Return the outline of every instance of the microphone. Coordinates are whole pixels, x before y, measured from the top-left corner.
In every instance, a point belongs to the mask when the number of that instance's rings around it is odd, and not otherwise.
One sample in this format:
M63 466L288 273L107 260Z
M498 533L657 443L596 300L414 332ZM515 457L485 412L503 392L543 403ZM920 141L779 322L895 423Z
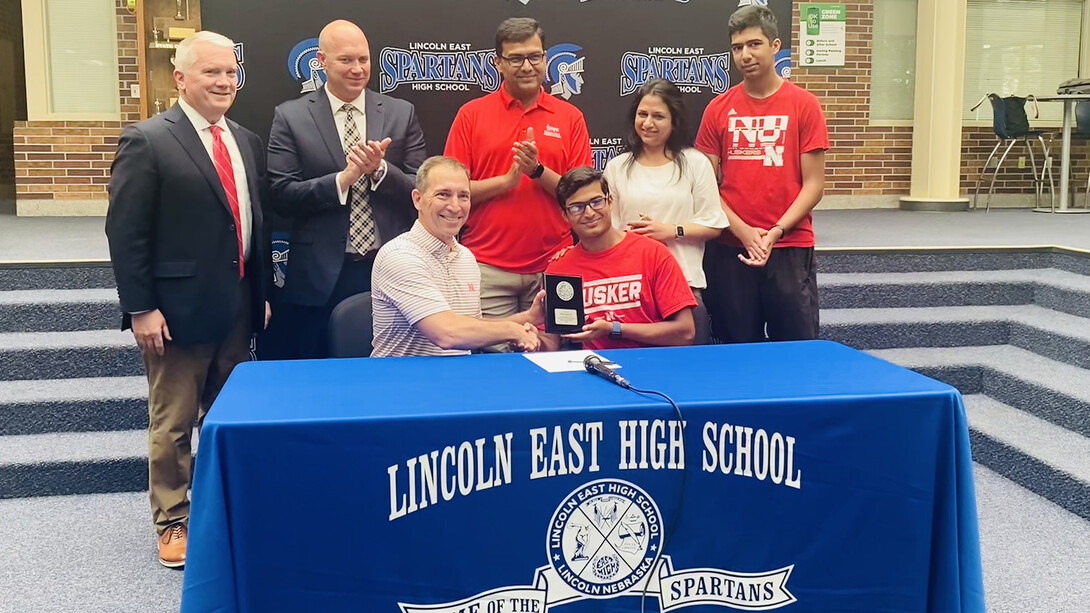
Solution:
M594 355L587 355L583 361L584 367L587 372L601 377L615 384L627 389L631 388L631 384L623 377L604 363L602 359Z

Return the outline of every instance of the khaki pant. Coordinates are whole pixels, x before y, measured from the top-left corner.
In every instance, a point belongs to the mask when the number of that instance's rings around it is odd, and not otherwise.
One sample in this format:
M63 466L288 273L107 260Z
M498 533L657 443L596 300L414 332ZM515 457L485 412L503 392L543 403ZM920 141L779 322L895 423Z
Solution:
M542 287L542 274L519 274L506 271L487 264L479 263L481 278L481 303L483 315L488 318L504 318L529 309L535 296Z
M528 309L542 286L542 274L520 274L509 272L487 264L479 263L481 275L481 301L482 313L485 318L497 319L507 317ZM511 346L505 342L493 346L482 348L485 353L512 352Z
M149 385L149 495L156 531L161 534L171 523L188 522L190 504L188 492L192 477L191 433L194 426L201 423L235 365L248 359L251 335L249 281L243 279L238 313L229 336L222 343L181 346L168 342L162 356L145 353L144 359Z

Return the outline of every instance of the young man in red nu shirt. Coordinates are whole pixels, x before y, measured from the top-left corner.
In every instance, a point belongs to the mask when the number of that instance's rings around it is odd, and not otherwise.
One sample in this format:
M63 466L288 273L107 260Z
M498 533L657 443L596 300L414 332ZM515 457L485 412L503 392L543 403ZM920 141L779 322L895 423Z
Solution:
M826 152L829 146L826 124L818 99L812 94L777 75L774 56L781 46L774 14L765 6L748 6L735 11L728 24L733 61L743 75L743 82L715 98L706 108L695 145L708 156L720 177L720 191L730 224L717 243L709 243L704 262L708 283L705 298L715 337L724 342L755 342L769 340L796 340L817 338L819 315L811 212L823 196Z
M558 183L557 198L564 215L572 230L579 238L579 243L550 263L546 273L579 276L582 280L586 322L581 332L563 335L589 349L600 349L693 344L695 326L692 310L698 304L674 255L660 242L632 232L625 232L613 226L611 213L612 201L607 182L601 174L588 166L570 170ZM542 347L557 350L561 336L543 334Z

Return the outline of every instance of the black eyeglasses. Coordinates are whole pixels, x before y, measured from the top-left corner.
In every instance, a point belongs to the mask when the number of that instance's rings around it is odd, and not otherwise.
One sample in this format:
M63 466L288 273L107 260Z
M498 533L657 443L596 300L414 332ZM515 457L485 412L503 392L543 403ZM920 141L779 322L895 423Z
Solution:
M564 208L572 215L579 215L585 212L585 210L588 206L595 211L599 211L603 209L607 202L607 197L602 196L594 198L587 202L575 203L568 203Z
M545 53L534 53L526 56L505 56L499 55L500 58L508 63L513 67L518 68L528 61L533 66L537 66L541 64L545 57Z

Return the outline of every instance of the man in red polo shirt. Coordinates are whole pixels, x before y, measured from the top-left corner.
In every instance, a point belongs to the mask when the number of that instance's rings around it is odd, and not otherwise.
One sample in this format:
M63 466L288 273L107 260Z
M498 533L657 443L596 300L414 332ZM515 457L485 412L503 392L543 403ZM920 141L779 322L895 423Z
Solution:
M592 164L590 141L583 114L571 104L546 92L543 88L547 67L543 32L538 22L530 18L510 18L501 23L496 34L496 65L503 78L500 90L465 104L454 119L444 153L462 162L470 170L472 207L460 241L474 253L481 270L481 303L483 315L493 318L505 317L529 308L540 287L540 274L554 253L572 244L569 226L560 213L554 193L561 175L573 168Z

